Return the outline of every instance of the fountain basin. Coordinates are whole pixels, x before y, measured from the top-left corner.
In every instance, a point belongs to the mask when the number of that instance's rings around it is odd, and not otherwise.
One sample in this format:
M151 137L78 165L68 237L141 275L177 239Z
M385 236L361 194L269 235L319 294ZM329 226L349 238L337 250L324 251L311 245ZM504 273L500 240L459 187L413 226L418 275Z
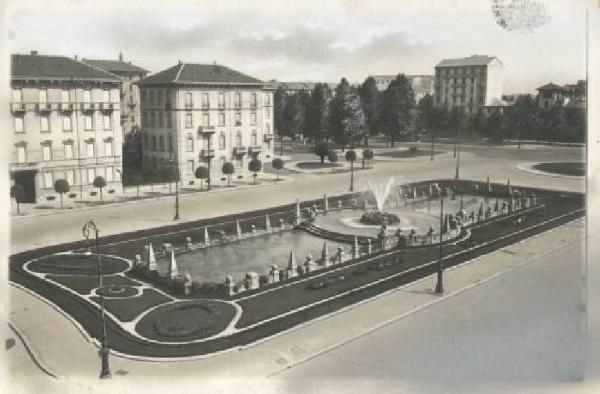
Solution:
M396 224L400 222L400 218L396 215L392 213L387 212L373 211L364 212L361 217L360 221L364 224L369 225L380 225L384 223L391 225Z

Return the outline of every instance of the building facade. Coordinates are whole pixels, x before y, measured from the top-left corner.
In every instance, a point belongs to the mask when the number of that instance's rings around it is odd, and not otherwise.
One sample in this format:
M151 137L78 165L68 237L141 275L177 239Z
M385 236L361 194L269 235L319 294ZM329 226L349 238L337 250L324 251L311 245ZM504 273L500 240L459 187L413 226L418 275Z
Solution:
M557 85L551 82L542 86L537 88L538 92L536 99L538 106L543 109L548 109L554 106L561 106L585 108L586 98L586 80L580 80L575 84L568 84L563 86Z
M428 94L433 96L434 92L434 75L404 75L410 81L414 96L417 103ZM375 78L376 86L379 91L384 91L394 79L396 79L397 75L373 75L369 77Z
M480 55L475 55L466 58L446 59L437 64L435 68L435 81L434 102L436 106L457 107L468 113L476 113L481 107L491 106L495 107L502 102L502 63L497 57Z
M190 186L200 183L195 177L195 169L201 166L209 168L211 185L226 183L226 176L222 174L223 163L230 162L235 166L234 180L250 176L247 163L255 156L264 163L274 157L273 110L273 89L260 80L219 65L180 63L172 67L138 81L141 96L142 124L143 170L146 174L178 169L182 186Z
M92 184L97 175L106 179L103 195L108 197L120 193L122 133L120 123L119 90L121 81L119 77L76 60L59 56L42 56L33 51L30 55L14 54L11 58L11 113L13 128L11 133L9 167L12 184L18 184L25 190L25 203L58 203L59 197L54 190L54 182L59 179L66 179L70 186L70 192L63 197L68 201L96 199L98 192Z
M141 127L141 116L140 95L139 88L135 82L145 77L150 72L129 62L124 61L122 53L119 53L119 60L104 60L82 59L83 62L99 68L120 77L122 81L120 92L120 122L123 133L126 134L136 129Z

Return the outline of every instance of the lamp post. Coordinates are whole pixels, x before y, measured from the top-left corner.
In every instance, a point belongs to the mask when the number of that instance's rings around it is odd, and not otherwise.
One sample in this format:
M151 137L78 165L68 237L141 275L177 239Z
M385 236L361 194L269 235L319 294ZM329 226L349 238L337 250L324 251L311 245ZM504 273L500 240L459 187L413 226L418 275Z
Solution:
M440 229L439 238L439 253L437 271L437 281L435 289L435 294L443 294L444 290L443 283L443 247L442 249L443 241L443 217L444 219L443 202L444 201L443 188L440 195Z
M434 161L434 131L432 127L431 132L431 154L430 161Z
M462 119L463 115L462 112L459 118L459 123L457 137L457 142L458 146L456 151L457 155L455 153L455 155L457 159L456 164L455 179L459 179L460 175L459 176L460 159L461 137Z
M178 220L180 219L179 212L179 190L178 186L179 182L179 173L176 161L171 158L169 161L171 169L171 174L170 175L175 178L176 191L175 196L175 212L173 220Z
M106 332L106 325L104 305L103 282L101 256L98 249L98 244L99 230L93 220L89 220L84 225L82 229L83 237L90 243L90 237L93 233L95 239L95 243L97 258L97 262L99 285L99 292L101 311L102 330L100 355L101 359L101 368L100 379L110 378L111 375L109 365L109 350Z

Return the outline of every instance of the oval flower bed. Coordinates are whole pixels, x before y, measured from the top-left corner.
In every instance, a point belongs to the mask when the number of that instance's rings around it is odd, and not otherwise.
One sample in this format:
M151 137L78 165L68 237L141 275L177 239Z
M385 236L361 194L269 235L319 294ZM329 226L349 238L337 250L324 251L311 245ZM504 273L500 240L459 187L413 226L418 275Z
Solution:
M121 298L130 297L134 296L138 294L138 289L134 287L130 286L114 285L106 285L101 289L95 289L96 296L101 294L107 298Z
M83 275L98 275L98 260L96 254L86 255L88 254L56 254L43 257L30 263L28 267L31 271L50 274ZM126 261L103 255L101 258L102 274L107 275L118 273L126 270L130 266Z
M181 342L201 339L215 335L224 330L235 316L235 308L230 304L218 301L206 300L197 300L193 301L182 301L159 307L149 313L140 320L136 326L136 331L147 338L168 342Z

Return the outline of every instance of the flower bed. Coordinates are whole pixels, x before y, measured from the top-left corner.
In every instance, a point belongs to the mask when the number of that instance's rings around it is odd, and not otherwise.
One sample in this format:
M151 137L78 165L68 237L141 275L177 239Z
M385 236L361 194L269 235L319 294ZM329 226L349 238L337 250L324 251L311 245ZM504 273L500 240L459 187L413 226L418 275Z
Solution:
M30 263L28 267L31 271L40 273L74 275L98 275L98 260L96 254L86 255L88 254L55 254L40 258ZM101 256L102 273L108 275L118 273L126 270L130 266L126 261L108 256Z
M63 276L55 275L47 275L46 277L77 292L77 293L85 295L90 293L93 289L98 287L99 283L98 276L94 276L86 275L82 276L74 275ZM103 277L103 285L105 286L109 285L130 286L140 286L141 283L119 275L108 275Z

